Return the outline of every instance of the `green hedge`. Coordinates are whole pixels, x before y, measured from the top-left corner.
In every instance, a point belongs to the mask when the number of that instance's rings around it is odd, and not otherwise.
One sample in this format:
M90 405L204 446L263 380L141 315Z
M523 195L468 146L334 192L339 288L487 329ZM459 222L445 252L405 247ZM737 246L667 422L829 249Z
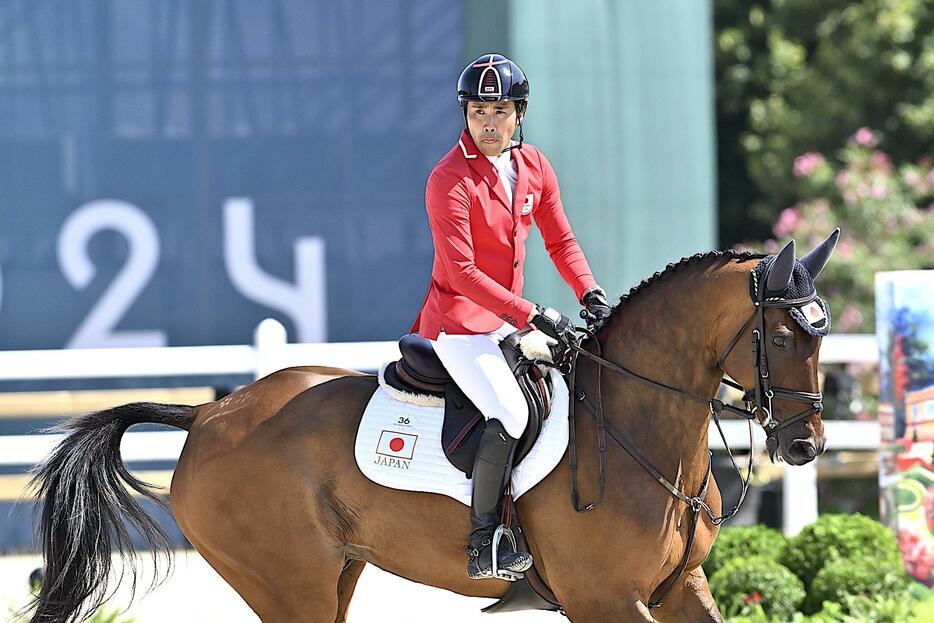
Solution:
M790 540L779 561L788 568L809 587L826 563L842 559L878 559L884 564L901 565L897 540L891 531L873 519L860 515L829 514L821 516L818 520L807 526L796 536Z
M921 613L925 604L934 603L934 593L911 580L902 567L896 536L883 525L863 515L823 515L791 540L764 526L728 528L721 531L704 566L713 595L724 615L730 623L855 623L865 621L877 623L927 623L930 617Z
M796 612L806 596L803 583L790 570L779 564L775 560L763 557L736 558L728 562L710 578L710 589L716 601L723 604L734 604L738 597L749 596L750 600L760 604L766 614L783 618L789 618Z
M804 612L813 613L821 609L825 601L846 604L849 596L886 600L906 601L910 599L909 589L911 584L900 563L893 564L876 559L855 558L830 561L818 572L808 593L804 605Z
M746 558L756 556L771 559L778 561L788 542L787 538L778 531L764 526L755 525L725 528L718 535L713 548L703 566L706 575L710 578L728 562L737 558Z

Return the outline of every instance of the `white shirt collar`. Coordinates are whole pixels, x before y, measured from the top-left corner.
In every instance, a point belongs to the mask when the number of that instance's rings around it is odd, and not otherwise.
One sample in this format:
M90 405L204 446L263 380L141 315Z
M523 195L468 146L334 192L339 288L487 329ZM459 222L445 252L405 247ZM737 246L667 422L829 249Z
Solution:
M511 158L511 151L507 151L497 156L485 156L491 163L497 171L501 172L505 170L508 165Z

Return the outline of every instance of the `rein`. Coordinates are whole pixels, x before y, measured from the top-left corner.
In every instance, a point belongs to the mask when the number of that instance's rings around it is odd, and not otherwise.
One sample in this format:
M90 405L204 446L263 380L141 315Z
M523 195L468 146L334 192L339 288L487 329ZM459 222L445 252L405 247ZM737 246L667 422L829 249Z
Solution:
M746 409L727 404L718 399L696 396L641 375L602 357L602 346L593 331L575 326L580 335L569 345L568 356L562 364L574 397L569 406L569 459L572 501L576 512L591 512L604 500L606 485L606 437L607 433L661 485L671 496L687 505L692 510L691 523L684 555L677 568L655 592L660 596L647 605L656 609L686 568L692 549L699 515L702 509L712 524L718 526L738 513L746 497L753 466L753 444L752 422L759 424L765 432L767 448L773 461L778 445L776 433L822 410L822 393L807 392L772 386L764 341L764 310L770 307L787 309L808 303L816 298L816 293L801 299L765 299L764 288L757 288L753 312L730 342L716 365L722 371L723 364L751 322L755 320L756 326L752 333L752 350L755 373L755 385L752 391L725 377L720 382L743 392ZM605 420L602 399L602 377L604 368L647 385L657 390L687 400L707 405L742 487L738 501L729 512L718 516L705 501L712 469L712 461L708 457L708 466L698 495L690 496L682 491L649 462L613 425ZM581 506L579 501L575 421L575 405L579 400L591 413L597 427L599 455L599 492L596 501ZM750 449L746 477L741 475L718 418L725 410L747 420ZM577 385L576 377L578 360L581 355L598 364L593 401ZM772 417L772 398L808 403L810 407L780 422ZM580 345L589 336L597 352L593 353Z

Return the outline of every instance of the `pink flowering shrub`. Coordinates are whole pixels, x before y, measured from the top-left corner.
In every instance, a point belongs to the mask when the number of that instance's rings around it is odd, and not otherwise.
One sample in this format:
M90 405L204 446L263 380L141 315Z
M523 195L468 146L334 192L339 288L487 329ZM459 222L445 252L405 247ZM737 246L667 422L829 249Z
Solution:
M796 239L801 254L825 238L836 226L842 227L842 234L836 252L818 282L819 291L831 304L835 332L854 333L870 333L874 331L874 276L878 270L934 269L934 167L927 156L913 163L894 164L887 153L880 149L881 135L866 127L857 129L834 160L816 152L804 153L795 159L792 172L797 182L798 203L782 211L773 227L774 238L763 242L749 242L737 246L775 253L791 238Z
M803 177L810 176L818 168L827 163L826 162L823 155L818 152L808 152L797 157L794 162L793 172L796 177Z

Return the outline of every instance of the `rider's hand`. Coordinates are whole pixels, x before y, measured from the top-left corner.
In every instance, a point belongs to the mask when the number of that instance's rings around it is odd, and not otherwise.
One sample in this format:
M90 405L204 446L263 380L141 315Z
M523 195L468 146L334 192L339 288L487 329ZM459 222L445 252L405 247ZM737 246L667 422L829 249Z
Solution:
M530 321L531 324L550 337L558 341L559 345L563 348L567 347L574 335L574 328L569 319L553 308L543 308L536 306L535 311Z
M586 309L586 314L582 312L581 316L587 318L589 323L599 326L611 315L611 309L608 303L606 292L599 286L594 286L583 294L582 303Z

